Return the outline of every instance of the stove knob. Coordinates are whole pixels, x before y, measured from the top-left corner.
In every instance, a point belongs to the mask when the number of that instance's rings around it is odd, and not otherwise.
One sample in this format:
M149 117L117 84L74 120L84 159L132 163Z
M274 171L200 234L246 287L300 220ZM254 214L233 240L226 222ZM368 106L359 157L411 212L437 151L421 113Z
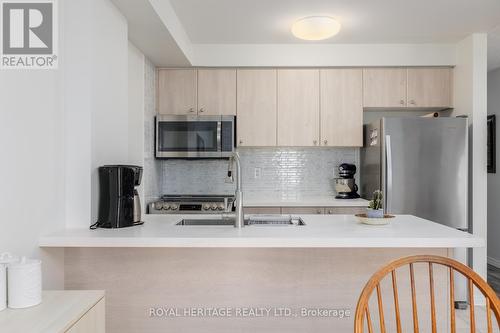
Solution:
M216 210L217 209L217 205L216 204L212 204L211 206L211 210Z
M208 204L204 204L203 206L203 210L210 210L210 205Z
M171 208L171 206L170 205L165 203L164 205L163 203L163 210L170 210Z
M223 204L219 204L217 208L219 210L224 210L224 205Z
M157 210L162 210L163 208L163 203L161 202L158 202L154 203L154 208Z
M177 210L178 209L178 205L176 204L172 204L170 207L171 210Z

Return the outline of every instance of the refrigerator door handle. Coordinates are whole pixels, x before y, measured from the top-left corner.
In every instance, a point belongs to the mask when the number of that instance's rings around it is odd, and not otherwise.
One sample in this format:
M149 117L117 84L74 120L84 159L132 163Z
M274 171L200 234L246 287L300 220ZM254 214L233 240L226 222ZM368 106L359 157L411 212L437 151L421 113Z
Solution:
M384 193L386 200L386 204L385 211L386 213L390 213L392 209L392 194L393 172L392 157L391 142L391 138L390 134L385 136L386 152L387 174L387 184L386 193Z

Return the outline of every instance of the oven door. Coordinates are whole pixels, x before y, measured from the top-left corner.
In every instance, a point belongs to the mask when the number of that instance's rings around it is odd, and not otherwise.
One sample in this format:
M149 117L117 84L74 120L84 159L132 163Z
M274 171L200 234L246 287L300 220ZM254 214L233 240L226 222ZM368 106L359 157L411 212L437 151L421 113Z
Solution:
M221 157L221 116L189 116L159 115L156 119L156 158L214 158Z

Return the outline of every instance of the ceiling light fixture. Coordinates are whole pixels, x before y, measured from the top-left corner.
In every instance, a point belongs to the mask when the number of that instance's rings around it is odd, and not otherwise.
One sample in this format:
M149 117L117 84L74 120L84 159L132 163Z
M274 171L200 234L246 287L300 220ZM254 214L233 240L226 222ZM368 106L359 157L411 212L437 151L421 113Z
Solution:
M335 35L340 31L341 25L338 21L331 17L327 16L309 16L301 19L295 22L292 26L291 31L294 36L301 39L306 40L323 40L331 37Z

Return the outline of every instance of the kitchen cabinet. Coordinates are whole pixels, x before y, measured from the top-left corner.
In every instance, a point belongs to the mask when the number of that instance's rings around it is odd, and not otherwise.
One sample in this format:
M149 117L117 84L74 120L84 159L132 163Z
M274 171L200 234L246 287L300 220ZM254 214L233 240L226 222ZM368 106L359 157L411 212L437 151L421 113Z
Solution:
M366 213L366 207L328 207L326 208L325 209L325 214L331 214L329 215L336 214L348 214L346 215L359 214Z
M324 214L324 208L322 207L282 207L281 210L282 214L306 214L304 215L311 214Z
M399 108L407 106L407 72L406 68L365 68L363 71L363 104L365 108Z
M284 214L299 215L322 214L327 214L331 215L344 214L349 215L365 213L366 211L366 207L355 206L335 207L292 207L289 206L285 207L244 207L244 214Z
M68 333L105 333L105 307L104 300L101 300L88 311L86 312L84 316L79 319L73 326L66 331Z
M198 115L236 115L236 69L198 69Z
M105 333L105 302L104 291L96 290L54 290L52 291L42 291L42 303L36 306L24 309L7 309L0 311L0 332L56 332L79 333Z
M417 67L413 68L367 68L363 70L363 104L365 108L387 108L410 109L446 109L452 107L453 73L453 69L449 67Z
M359 147L363 146L363 74L361 69L322 69L320 72L320 115L321 137L320 144L323 146L348 146Z
M197 73L196 69L160 69L158 72L158 113L161 114L177 115L196 114L197 110Z
M277 146L319 146L319 69L278 69L277 97L278 101L277 138Z
M276 146L277 119L276 98L276 85L277 75L275 69L242 69L237 71L237 146Z
M244 208L244 214L281 214L281 208L279 207L246 207L248 208Z
M414 108L452 108L452 68L408 68L408 106Z

